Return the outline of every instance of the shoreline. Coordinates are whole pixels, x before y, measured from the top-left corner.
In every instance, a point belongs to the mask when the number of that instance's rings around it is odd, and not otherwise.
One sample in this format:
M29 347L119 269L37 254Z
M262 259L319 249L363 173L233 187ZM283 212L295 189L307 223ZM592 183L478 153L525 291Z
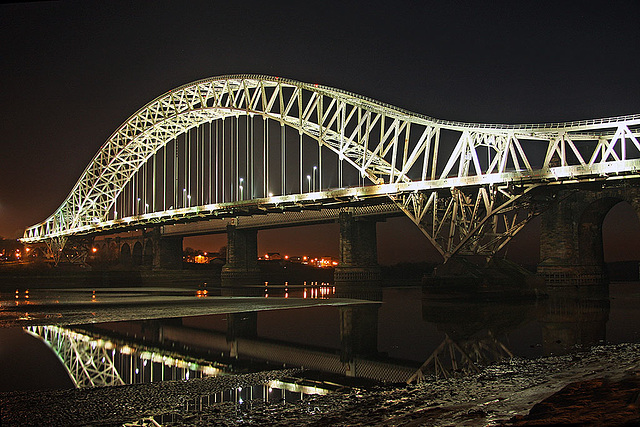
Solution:
M525 419L533 407L571 384L597 380L609 387L616 382L630 379L640 384L640 344L620 344L595 347L588 351L562 356L552 356L533 359L515 358L485 367L477 375L437 380L429 379L417 385L384 385L366 389L341 389L323 396L313 395L296 402L270 402L254 401L241 404L229 402L215 404L202 408L185 408L184 402L226 388L262 384L269 379L278 379L300 371L272 371L253 374L229 375L184 381L83 389L45 391L37 393L19 392L0 394L3 425L21 425L45 423L50 425L87 424L111 425L138 421L143 418L164 416L173 419L168 425L301 425L409 425L532 425L540 422ZM629 407L630 421L640 422L639 404L631 402ZM621 416L600 411L596 416L595 424L611 422L611 416ZM568 408L568 418L576 422L575 412L580 410L575 404ZM610 404L612 410L620 407Z

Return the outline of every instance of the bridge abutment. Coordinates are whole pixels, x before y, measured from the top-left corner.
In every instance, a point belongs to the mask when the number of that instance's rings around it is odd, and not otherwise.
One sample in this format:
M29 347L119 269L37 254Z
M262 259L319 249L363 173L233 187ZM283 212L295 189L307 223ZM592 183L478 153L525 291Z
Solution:
M376 219L355 218L350 212L341 212L339 216L340 232L340 256L339 263L334 272L334 280L336 284L372 282L379 282L381 275L377 257Z
M537 270L539 275L543 276L547 285L552 287L581 286L600 286L607 281L604 259L602 228L605 217L611 208L620 202L627 201L640 216L640 187L626 186L604 188L599 185L592 188L578 191L559 193L561 201L555 204L542 214L540 252L540 263Z
M576 193L568 196L562 201L551 206L542 216L541 220L540 263L537 269L538 274L544 277L547 286L584 285L590 285L602 282L604 273L604 261L602 255L602 236L601 223L594 218L587 219L583 222L582 214L587 205L586 200ZM580 236L583 240L583 248L579 246Z
M257 230L237 229L235 225L227 225L227 262L222 268L221 277L223 286L239 286L253 284L258 284L260 281L260 273L257 262Z

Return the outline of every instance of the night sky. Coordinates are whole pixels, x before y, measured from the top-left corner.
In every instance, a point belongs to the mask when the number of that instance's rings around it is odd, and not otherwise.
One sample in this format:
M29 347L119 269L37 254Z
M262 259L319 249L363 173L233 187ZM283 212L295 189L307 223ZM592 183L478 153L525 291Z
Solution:
M463 121L504 123L562 121L640 113L640 48L639 2L495 2L480 7L476 2L293 2L210 1L166 2L81 2L59 1L0 5L0 85L2 92L0 131L0 237L19 238L26 227L44 220L60 205L95 153L116 128L144 104L172 88L199 79L230 73L270 74L340 88L438 118ZM308 251L323 255L337 254L337 229L334 224L301 230L260 232L260 251ZM432 259L434 252L408 220L392 220L378 226L381 262ZM640 227L629 208L621 207L606 218L607 241L634 241ZM515 242L514 251L528 260L538 249L526 234ZM205 249L216 249L221 243L218 237L211 242L197 241ZM300 233L304 233L306 247L300 247ZM619 255L630 257L627 247ZM528 235L535 236L535 223ZM607 256L616 258L613 248Z

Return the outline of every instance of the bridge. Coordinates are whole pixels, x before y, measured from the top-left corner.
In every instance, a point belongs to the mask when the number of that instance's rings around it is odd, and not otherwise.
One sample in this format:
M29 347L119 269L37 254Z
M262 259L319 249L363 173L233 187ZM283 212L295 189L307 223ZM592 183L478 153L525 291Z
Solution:
M214 228L226 229L230 237L231 275L247 269L247 259L253 257L256 229L291 225L292 214L300 224L336 220L341 222L341 266L366 267L375 262L375 253L365 254L375 241L375 217L358 218L380 208L379 216L402 214L410 218L446 261L456 256L494 257L536 214L556 210L543 224L542 260L554 275L558 266L588 264L602 255L597 233L607 210L620 200L627 200L640 212L640 198L633 189L640 170L639 115L546 124L484 124L447 121L412 112L359 95L322 85L263 75L228 75L201 80L170 90L139 109L114 132L99 150L59 208L48 218L24 231L23 243L45 242L58 260L75 239L141 228L157 229L169 235L172 225L207 221ZM573 201L576 190L589 195ZM576 216L586 220L575 225L569 224ZM249 218L252 225L243 230L240 225ZM184 236L193 232L194 225L183 230Z

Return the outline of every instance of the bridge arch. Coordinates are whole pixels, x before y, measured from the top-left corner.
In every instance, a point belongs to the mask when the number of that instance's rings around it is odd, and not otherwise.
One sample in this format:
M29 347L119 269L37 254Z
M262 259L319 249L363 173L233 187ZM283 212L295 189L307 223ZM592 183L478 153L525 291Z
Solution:
M107 244L107 259L110 264L114 264L118 262L120 258L120 248L118 247L118 243L114 240L110 240Z
M110 215L118 219L116 201L125 187L157 151L180 135L190 135L190 131L205 123L232 118L258 116L296 130L299 134L315 139L319 146L332 151L373 183L398 180L405 182L411 181L404 172L392 166L379 151L384 147L373 151L363 142L364 122L377 113L378 120L390 122L380 128L387 133L382 142L389 144L393 134L398 138L402 121L409 120L424 124L431 123L428 118L337 89L275 77L240 75L217 77L199 81L170 90L141 108L115 131L92 160L64 202L52 216L27 234L56 235L72 230L77 233L109 219ZM146 202L134 194L130 215L138 215L149 212ZM227 167L234 168L233 159L227 159ZM386 157L391 157L390 148L386 146ZM302 179L300 188L308 184Z
M153 265L154 253L154 245L152 240L151 239L147 239L144 244L143 259L143 265L148 266L149 266Z
M128 243L124 243L120 248L120 254L119 259L121 264L126 265L128 265L132 263L132 253L131 248Z
M541 246L539 272L552 282L563 284L572 283L602 283L605 278L605 269L604 224L607 217L615 207L625 203L634 212L629 219L638 223L640 215L640 187L628 186L605 188L598 185L582 189L578 192L570 190L564 190L558 193L558 202L542 215L541 230ZM629 224L625 222L616 225L628 229Z
M107 242L104 242L104 243L97 245L97 258L98 258L100 262L105 263L109 261L109 248Z
M139 266L143 264L143 246L141 242L137 241L134 245L131 254L132 262L134 266Z
M320 208L330 203L345 208L366 200L390 202L411 219L446 260L455 254L493 256L540 210L531 203L531 193L548 182L577 182L598 176L633 175L640 169L640 115L547 124L483 124L446 121L411 112L339 89L277 77L257 75L228 75L201 80L170 90L139 109L112 134L92 160L61 206L46 220L25 230L24 243L47 241L54 256L58 256L70 236L119 230L204 217L231 217L274 210ZM196 143L206 135L227 138L212 164L213 147L201 148ZM335 162L336 187L327 188L324 171L327 162ZM343 185L343 164L358 177L354 184ZM254 147L260 141L263 169L257 174ZM157 171L165 173L162 190L166 196L159 205ZM261 118L264 141L254 138L254 121ZM291 132L299 138L300 151L289 152ZM222 197L203 196L221 181ZM286 170L292 163L297 170L293 181ZM302 155L311 143L316 154ZM262 193L254 192L259 180ZM198 191L190 191L193 180ZM249 195L254 203L244 203ZM530 151L527 144L538 145ZM538 148L546 143L546 151ZM246 155L246 163L238 162Z
M579 220L578 237L578 255L580 260L586 264L591 265L604 265L603 233L603 223L606 216L613 207L619 203L624 202L623 198L609 195L591 202L585 207Z

